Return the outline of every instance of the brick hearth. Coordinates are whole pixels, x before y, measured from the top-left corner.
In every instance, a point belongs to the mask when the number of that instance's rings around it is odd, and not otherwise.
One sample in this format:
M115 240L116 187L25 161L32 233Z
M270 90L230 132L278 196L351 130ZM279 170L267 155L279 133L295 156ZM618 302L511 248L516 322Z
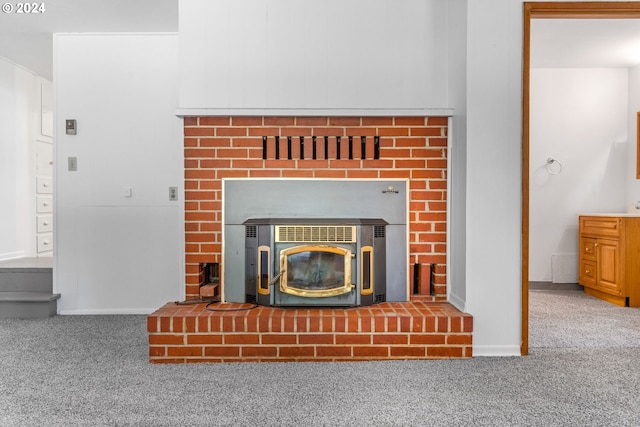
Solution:
M149 357L152 363L242 362L285 361L348 361L410 359L468 358L472 356L472 317L459 311L447 302L416 302L387 303L349 309L279 308L261 306L251 309L249 304L230 303L210 306L223 311L208 311L205 304L179 305L168 303L148 317Z

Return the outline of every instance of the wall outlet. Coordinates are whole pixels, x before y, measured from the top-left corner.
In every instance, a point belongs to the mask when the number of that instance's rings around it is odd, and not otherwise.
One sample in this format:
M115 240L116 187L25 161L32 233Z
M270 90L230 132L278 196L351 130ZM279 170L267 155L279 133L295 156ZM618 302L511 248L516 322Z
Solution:
M169 187L169 200L172 201L177 201L178 199L178 194L177 192L178 188L176 187Z

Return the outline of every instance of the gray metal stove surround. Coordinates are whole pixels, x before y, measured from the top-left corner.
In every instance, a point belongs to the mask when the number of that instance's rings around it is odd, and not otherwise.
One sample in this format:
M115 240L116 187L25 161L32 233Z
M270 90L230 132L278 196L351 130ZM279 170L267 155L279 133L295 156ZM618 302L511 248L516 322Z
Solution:
M284 179L224 179L223 184L223 264L222 268L223 300L231 302L248 302L248 275L246 263L248 250L254 251L254 247L247 249L247 225L262 225L262 229L273 233L275 226L301 224L312 225L333 224L352 225L356 227L358 236L368 236L369 231L362 232L362 224L373 233L374 227L384 226L384 252L381 247L382 241L378 239L378 252L374 248L373 256L384 253L384 266L377 269L377 283L384 283L384 300L389 301L409 301L408 269L408 180ZM372 246L355 242L339 245L354 254L354 259L362 256L360 251L362 246ZM357 301L343 301L335 305L356 305L369 303L369 296L363 300L361 295L356 297ZM270 281L278 274L278 262L272 253L270 261L272 267ZM287 296L283 305L296 305L300 300ZM297 247L298 243L282 244L278 248ZM282 300L274 300L267 303L283 304ZM360 277L355 273L354 280L360 281ZM266 303L263 297L260 303ZM360 265L354 263L355 269Z

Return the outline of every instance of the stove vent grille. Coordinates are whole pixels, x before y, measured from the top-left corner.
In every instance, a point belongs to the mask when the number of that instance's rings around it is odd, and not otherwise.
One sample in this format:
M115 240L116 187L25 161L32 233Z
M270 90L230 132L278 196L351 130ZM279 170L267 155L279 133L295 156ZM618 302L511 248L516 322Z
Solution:
M257 227L254 225L248 225L250 226L246 226L245 235L245 237L249 238L253 238L257 237Z
M356 226L346 225L280 225L275 227L276 242L281 242L286 243L290 242L313 243L356 243Z

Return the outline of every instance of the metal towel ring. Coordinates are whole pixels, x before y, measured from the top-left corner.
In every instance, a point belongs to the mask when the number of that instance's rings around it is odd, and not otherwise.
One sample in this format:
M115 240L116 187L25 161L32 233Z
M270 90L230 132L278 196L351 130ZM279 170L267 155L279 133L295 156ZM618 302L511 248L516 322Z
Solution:
M549 157L546 163L545 168L548 173L552 175L557 175L561 173L563 168L561 163L557 160L551 157ZM556 163L557 167L552 166Z

